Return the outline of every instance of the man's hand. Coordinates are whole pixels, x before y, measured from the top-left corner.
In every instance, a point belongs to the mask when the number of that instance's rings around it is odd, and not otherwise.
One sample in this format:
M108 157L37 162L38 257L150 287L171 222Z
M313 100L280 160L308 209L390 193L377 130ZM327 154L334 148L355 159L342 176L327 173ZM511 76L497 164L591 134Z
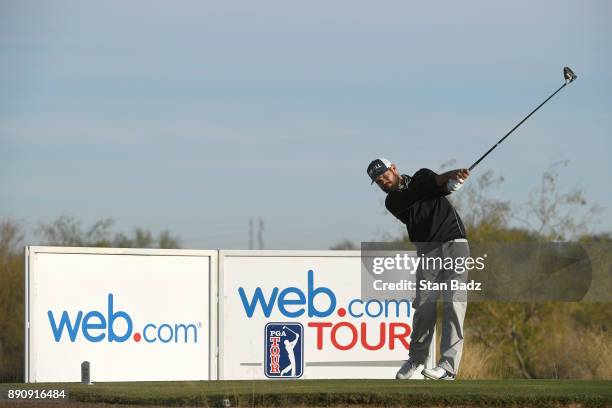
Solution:
M436 182L440 187L445 186L448 192L452 192L456 191L462 187L464 181L468 178L470 174L468 169L463 168L450 171L436 176Z

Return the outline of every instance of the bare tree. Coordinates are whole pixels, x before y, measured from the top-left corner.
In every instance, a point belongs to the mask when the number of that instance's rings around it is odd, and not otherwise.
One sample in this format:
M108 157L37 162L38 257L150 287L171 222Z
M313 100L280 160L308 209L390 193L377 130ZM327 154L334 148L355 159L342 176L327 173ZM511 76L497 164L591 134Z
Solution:
M573 240L587 233L595 217L601 212L602 208L597 205L588 205L582 188L573 188L566 191L559 191L559 169L568 165L569 161L565 160L552 164L543 174L539 186L533 189L530 193L528 202L523 207L522 214L515 214L514 217L540 236L545 240Z
M330 247L330 250L355 250L359 249L352 241L348 239L345 239Z
M493 190L502 184L505 179L501 176L496 176L492 170L488 170L469 183L465 185L459 194L451 195L450 197L453 203L461 215L468 231L485 224L500 227L506 226L511 214L511 206L509 201L497 199L491 196Z
M70 216L64 215L47 224L40 224L36 231L43 239L44 244L48 245L69 246L100 247L145 248L180 248L180 240L176 237L172 237L168 230L164 230L156 238L148 229L136 227L130 235L122 233L113 233L111 229L115 222L110 218L104 218L92 224L89 228L83 227L83 223Z

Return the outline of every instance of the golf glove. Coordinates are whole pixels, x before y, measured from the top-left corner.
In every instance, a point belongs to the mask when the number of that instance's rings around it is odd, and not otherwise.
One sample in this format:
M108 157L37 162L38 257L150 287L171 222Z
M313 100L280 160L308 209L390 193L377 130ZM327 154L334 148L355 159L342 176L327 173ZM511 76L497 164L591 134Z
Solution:
M460 189L463 185L463 179L449 179L447 183L447 190L452 193Z

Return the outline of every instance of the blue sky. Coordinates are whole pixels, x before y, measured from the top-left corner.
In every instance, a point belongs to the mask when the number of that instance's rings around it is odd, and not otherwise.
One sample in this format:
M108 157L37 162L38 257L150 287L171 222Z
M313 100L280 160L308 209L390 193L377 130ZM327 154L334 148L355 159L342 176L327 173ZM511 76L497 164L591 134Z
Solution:
M388 157L409 174L424 166L436 170L451 158L466 167L562 83L561 67L569 64L580 77L532 117L478 168L475 175L492 168L506 179L495 194L518 205L526 200L551 162L571 160L561 172L561 189L584 188L587 199L604 207L594 230L612 231L612 190L609 185L612 119L611 3L605 1L423 2L390 1L228 2L184 1L58 1L52 2L0 1L0 216L22 221L29 230L64 213L90 223L104 217L114 217L116 230L127 231L136 226L172 230L188 248L248 248L248 221L251 216L264 218L266 249L324 249L345 238L358 242L401 233L401 225L384 211L382 193L369 185L364 168L376 156Z

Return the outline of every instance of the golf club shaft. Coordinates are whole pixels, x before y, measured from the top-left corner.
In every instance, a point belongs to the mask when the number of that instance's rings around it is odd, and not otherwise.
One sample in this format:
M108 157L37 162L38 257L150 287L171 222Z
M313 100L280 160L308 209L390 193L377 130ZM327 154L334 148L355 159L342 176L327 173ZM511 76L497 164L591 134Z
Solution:
M514 127L503 137L494 145L483 155L474 163L469 167L469 172L473 169L488 155L500 144L515 130L530 117L541 107L549 100L554 96L570 82L566 82L539 105L530 113Z

